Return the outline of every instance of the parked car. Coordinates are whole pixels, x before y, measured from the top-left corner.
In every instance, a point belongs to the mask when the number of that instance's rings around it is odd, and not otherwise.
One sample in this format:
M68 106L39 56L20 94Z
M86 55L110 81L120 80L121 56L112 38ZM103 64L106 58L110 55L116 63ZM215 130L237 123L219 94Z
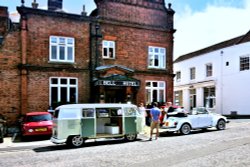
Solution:
M161 106L160 105L161 115L159 119L160 121L160 125L161 127L164 123L164 119L166 116L166 111L165 113L166 107L165 105ZM181 106L174 106L176 105L172 106L173 110L173 111L179 108L181 108Z
M1 114L0 116L0 143L3 143L4 139L5 134L6 136L7 131L6 122L3 116Z
M167 132L179 132L182 134L186 135L190 133L192 129L202 129L204 130L208 128L215 127L219 130L224 130L226 127L226 123L228 123L229 122L226 117L219 114L213 112L203 107L197 107L199 108L194 108L191 113L188 114L184 112L181 108L175 110L173 113L169 114L162 127L164 130L165 128Z
M21 134L23 137L28 136L46 135L51 136L52 134L52 126L53 124L52 119L52 115L48 112L30 112L25 114L21 122Z

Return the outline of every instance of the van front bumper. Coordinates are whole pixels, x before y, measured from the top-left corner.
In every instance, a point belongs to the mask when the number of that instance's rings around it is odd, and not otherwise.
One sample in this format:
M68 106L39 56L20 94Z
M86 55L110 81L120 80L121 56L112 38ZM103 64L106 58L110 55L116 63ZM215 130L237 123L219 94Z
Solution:
M55 144L61 144L66 143L66 139L58 139L54 137L51 137L50 141Z

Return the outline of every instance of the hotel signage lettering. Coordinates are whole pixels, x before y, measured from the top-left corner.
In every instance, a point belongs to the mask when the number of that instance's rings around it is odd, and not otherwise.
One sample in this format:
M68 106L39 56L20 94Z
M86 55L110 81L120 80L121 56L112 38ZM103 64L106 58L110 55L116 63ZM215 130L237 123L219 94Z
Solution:
M113 81L107 80L103 80L101 81L97 81L99 82L95 85L113 86L138 86L140 85L138 81Z

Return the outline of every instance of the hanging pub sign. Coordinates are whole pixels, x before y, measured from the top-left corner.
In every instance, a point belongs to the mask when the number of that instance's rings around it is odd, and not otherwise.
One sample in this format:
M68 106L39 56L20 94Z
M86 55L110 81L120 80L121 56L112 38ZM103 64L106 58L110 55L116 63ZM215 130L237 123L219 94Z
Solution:
M94 84L96 85L111 86L129 86L136 87L140 86L140 82L138 81L123 81L107 80L99 80Z

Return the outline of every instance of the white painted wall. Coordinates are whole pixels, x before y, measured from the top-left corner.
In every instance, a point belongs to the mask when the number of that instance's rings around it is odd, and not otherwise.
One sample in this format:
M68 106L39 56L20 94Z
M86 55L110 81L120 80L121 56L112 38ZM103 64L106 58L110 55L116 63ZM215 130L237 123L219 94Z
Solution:
M238 115L250 115L250 70L240 71L240 57L245 55L250 54L250 42L241 44L235 45L208 53L189 59L174 64L174 72L181 71L181 80L178 82L174 79L174 91L181 90L183 91L183 105L186 109L190 109L189 98L189 88L194 87L191 89L196 89L197 106L201 106L204 105L203 98L203 87L211 86L215 86L216 90L216 106L215 111L224 115L230 115L232 111L237 111ZM206 64L211 63L213 66L213 73L212 77L206 77ZM190 68L196 67L196 80L190 80ZM226 62L230 62L228 66L226 66Z

